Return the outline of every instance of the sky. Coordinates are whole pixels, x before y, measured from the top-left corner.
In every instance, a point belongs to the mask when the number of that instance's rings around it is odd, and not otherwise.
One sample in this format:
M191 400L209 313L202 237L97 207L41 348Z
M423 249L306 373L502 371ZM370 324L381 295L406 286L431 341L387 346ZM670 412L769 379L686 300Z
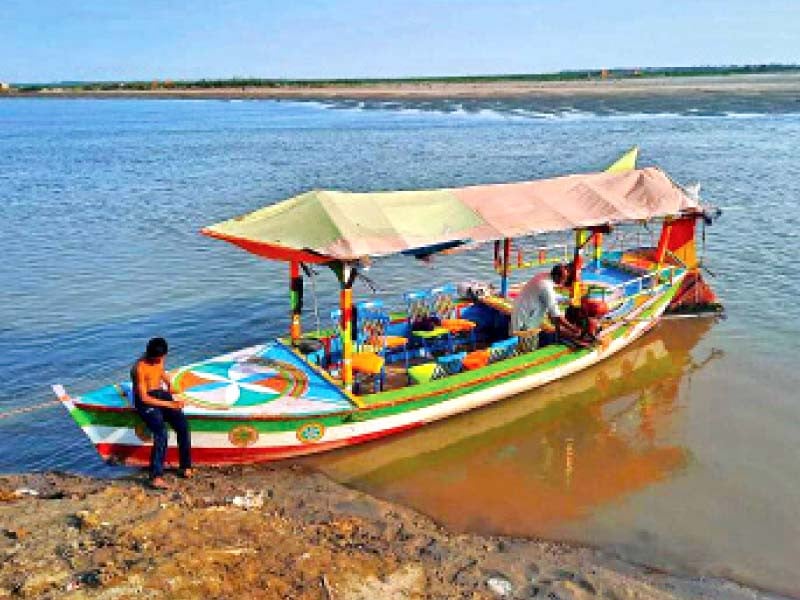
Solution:
M190 0L0 0L0 81L33 82L108 80L194 79L220 77L313 78L427 76L551 72L565 69L779 63L800 63L800 0L602 0Z

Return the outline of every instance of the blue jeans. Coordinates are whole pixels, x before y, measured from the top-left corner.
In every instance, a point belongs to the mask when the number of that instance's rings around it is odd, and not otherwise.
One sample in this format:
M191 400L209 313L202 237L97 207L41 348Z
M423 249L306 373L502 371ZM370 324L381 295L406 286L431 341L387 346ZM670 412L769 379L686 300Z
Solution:
M187 420L182 410L150 406L142 402L137 398L134 404L137 412L153 435L153 443L150 460L150 477L162 477L167 446L168 434L166 424L170 425L176 433L179 450L179 464L181 469L187 469L191 467L191 439ZM172 395L163 390L153 390L147 393L160 400L173 401Z

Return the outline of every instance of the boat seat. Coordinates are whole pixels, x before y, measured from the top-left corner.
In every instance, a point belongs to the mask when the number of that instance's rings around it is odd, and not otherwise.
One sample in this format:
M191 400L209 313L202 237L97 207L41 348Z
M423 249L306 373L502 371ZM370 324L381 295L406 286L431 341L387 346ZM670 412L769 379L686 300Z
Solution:
M393 349L397 348L404 347L408 342L407 338L400 336L386 335L388 336L381 336L379 340L386 348Z
M357 304L357 328L360 350L368 350L376 353L383 357L389 362L398 355L402 357L408 367L409 351L409 338L398 335L388 335L387 331L391 322L390 316L383 306L382 301L378 300L364 301Z
M370 376L373 380L374 392L382 390L385 378L386 348L383 344L383 325L389 318L374 307L364 304L358 306L358 317L356 322L357 336L351 358L351 366L354 377L354 390L360 387L359 375ZM341 348L343 332L340 327L341 311L337 309L331 312L331 318L338 329L338 344ZM376 344L366 343L368 335L372 337Z
M437 358L437 362L444 370L449 375L457 374L463 370L463 362L468 353L464 352L461 352L459 353L443 356Z
M302 354L309 363L321 366L324 361L326 352L324 343L319 339L308 337L304 337L293 341L294 347Z
M538 349L538 340L540 329L534 329L532 330L527 330L515 331L514 335L519 341L517 347L517 353L528 353Z
M437 363L432 362L410 367L407 371L410 383L417 384L424 383L447 376L447 372Z
M519 338L515 336L502 341L491 344L489 351L489 362L492 363L512 357L516 353L519 342Z
M449 330L443 327L436 327L431 330L416 330L412 331L412 335L419 338L427 340L449 335Z
M468 343L473 350L476 344L476 332L477 324L470 320L461 318L458 309L458 288L454 285L450 284L435 288L430 291L431 303L431 314L440 319L441 327L446 328L453 337L459 338Z
M380 375L385 363L385 359L374 352L355 352L352 356L352 368L354 372L370 375Z
M441 322L442 328L446 329L453 334L468 333L474 330L478 325L474 322L466 319L456 318L451 319L443 319Z
M383 389L385 374L384 369L385 363L385 359L374 352L364 351L357 351L352 356L351 365L354 376L354 391L360 390L361 382L359 375L371 377L373 384L373 392L377 393Z
M398 353L400 350L405 355L408 342L407 338L399 336L378 336L368 339L365 343L361 345L361 349L365 351L373 352L382 356L386 356L391 353Z
M486 366L489 362L489 352L488 348L483 350L478 350L468 353L465 357L462 364L465 370L474 370Z

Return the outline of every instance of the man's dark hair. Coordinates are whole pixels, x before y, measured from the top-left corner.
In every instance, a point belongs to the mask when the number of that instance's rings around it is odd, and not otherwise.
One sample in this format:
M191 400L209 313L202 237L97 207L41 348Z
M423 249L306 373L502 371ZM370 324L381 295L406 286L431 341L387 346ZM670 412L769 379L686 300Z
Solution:
M568 271L566 267L562 264L557 264L552 267L551 272L551 278L554 282L558 283L562 282L566 279L568 275Z
M168 345L166 340L160 336L149 340L146 347L145 357L149 359L156 359L165 356L168 352Z

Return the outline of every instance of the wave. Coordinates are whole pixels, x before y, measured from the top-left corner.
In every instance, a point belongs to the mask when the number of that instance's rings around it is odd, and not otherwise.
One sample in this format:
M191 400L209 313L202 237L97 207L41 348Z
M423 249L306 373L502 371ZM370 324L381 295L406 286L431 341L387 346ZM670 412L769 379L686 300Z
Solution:
M641 121L683 119L701 120L712 119L732 119L795 118L800 117L800 112L771 112L703 109L695 107L685 109L656 111L613 109L591 110L569 106L553 108L514 106L513 102L506 106L498 106L497 101L490 106L460 102L441 101L420 103L397 101L332 101L314 101L305 103L322 109L357 112L381 112L393 114L403 117L421 117L425 116L482 120L529 121L529 120L571 122L594 120L625 121Z

